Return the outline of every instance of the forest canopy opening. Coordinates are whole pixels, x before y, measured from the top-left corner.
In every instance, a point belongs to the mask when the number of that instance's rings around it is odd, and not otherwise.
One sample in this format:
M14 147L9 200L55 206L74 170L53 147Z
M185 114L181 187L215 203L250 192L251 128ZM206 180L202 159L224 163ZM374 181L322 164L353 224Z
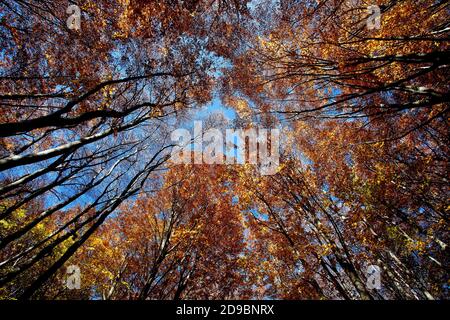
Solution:
M132 0L5 0L0 2L0 299L95 300L211 299L432 300L449 298L449 157L450 49L449 2L432 0L301 0L178 0L156 1ZM240 133L240 142L228 139L227 132ZM186 161L176 161L182 147ZM227 161L234 148L240 150L237 156Z

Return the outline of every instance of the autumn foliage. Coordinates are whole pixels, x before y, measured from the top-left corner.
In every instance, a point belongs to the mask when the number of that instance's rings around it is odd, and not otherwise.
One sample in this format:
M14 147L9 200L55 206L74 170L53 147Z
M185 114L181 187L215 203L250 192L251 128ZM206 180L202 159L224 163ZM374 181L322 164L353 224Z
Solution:
M449 161L450 51L449 2L429 0L376 0L381 13L380 29L367 29L368 8L374 1L219 0L159 1L129 0L79 1L82 30L72 30L66 25L68 0L17 1L5 0L0 2L0 299L355 299L374 300L397 299L447 299L449 295ZM219 101L235 115L228 123L216 114L203 117L209 127L278 128L283 132L280 144L280 165L275 175L262 175L255 164L176 164L170 159L172 131L193 121L213 101ZM80 266L82 287L74 290L65 286L67 266ZM369 287L368 266L380 267L381 288Z

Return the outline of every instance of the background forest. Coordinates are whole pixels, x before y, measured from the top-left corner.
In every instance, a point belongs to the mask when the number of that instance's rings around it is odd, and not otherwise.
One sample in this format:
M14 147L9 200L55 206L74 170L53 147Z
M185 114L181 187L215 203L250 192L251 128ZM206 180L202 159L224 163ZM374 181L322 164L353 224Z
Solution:
M446 0L168 0L164 1L126 0L0 0L0 299L445 299L449 298L449 151L450 5ZM261 175L256 165L175 164L170 159L172 131L200 119L209 127L281 129L280 164L275 175ZM73 29L67 24L69 4L81 9L80 29ZM380 28L367 28L369 5L377 5L381 14ZM381 288L369 288L367 267L378 266L381 273ZM64 283L75 265L82 276L79 290Z

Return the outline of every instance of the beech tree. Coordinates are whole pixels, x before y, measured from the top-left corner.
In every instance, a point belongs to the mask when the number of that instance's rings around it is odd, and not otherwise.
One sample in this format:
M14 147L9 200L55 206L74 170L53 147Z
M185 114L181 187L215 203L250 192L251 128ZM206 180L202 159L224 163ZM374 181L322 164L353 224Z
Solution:
M4 0L0 5L0 299L367 299L444 299L448 297L448 177L449 48L448 1L417 0L347 1L248 0L145 1L141 0L69 1L80 9L79 29L70 27L67 1ZM282 129L278 173L263 177L255 164L238 165L174 164L169 158L174 145L170 133L197 119L214 98L233 110L236 117L227 124L222 116L210 121L209 127ZM64 284L70 264L80 267L83 279L80 290L70 290ZM377 266L381 273L381 287L370 287L368 267Z
M2 287L24 273L70 238L77 239L23 292L13 294L29 299L126 199L137 195L153 177L153 173L167 161L171 143L168 139L169 132L169 120L182 111L208 101L213 80L214 55L229 55L233 47L228 43L227 51L219 37L209 38L206 30L213 32L231 24L238 14L246 14L240 1L228 6L224 1L212 5L206 1L191 4L151 3L140 1L89 1L80 6L83 12L80 30L76 31L66 28L66 1L7 1L2 3L2 37L1 98L2 108L0 130L2 135L0 169L3 173L1 191L2 211L0 216L7 227L11 222L13 213L19 210L26 210L27 219L22 219L14 229L2 228L0 246L2 250ZM15 242L19 242L42 222L68 216L67 210L77 204L79 208L70 220L66 219L44 239L16 247ZM41 203L40 208L33 204L37 201Z

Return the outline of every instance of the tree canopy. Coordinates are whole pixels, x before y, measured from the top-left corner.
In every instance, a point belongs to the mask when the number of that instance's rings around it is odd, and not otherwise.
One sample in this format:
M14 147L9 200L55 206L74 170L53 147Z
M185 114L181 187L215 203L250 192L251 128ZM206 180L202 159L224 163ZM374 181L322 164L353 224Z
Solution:
M155 1L133 0L2 0L0 10L0 299L368 299L447 299L449 295L449 163L450 49L449 2L442 0L323 0L175 0ZM175 164L170 154L176 145L170 133L201 118L209 129L279 129L282 133L279 145L279 165L275 174L263 175L256 164L205 163ZM68 265L80 266L81 286L76 291L64 285ZM368 285L371 265L380 268L381 288ZM79 28L69 26L70 4L80 9ZM378 26L367 27L374 14L367 9L375 4L380 13ZM189 157L202 159L201 151L193 149ZM224 106L204 116L215 104Z

